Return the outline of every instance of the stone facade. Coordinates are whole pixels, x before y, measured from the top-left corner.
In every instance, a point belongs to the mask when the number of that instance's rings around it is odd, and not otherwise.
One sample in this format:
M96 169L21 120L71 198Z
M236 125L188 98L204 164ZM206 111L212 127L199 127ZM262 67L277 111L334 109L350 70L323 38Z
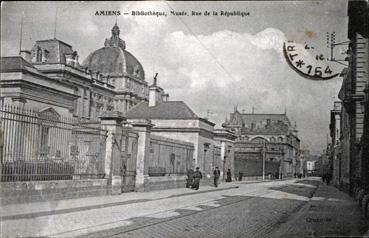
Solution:
M271 174L272 175L280 174L283 176L291 176L299 172L298 166L299 158L298 156L300 139L297 136L296 126L292 126L286 114L255 114L241 113L235 108L234 112L230 114L230 119L223 124L223 127L233 132L238 136L235 145L235 173L242 173L246 176L261 176L263 169L263 157L264 160L265 175Z
M367 101L367 94L365 90L368 86L369 82L369 42L368 17L369 5L367 1L350 1L348 5L349 26L348 27L348 37L350 41L348 49L348 68L344 69L341 75L343 76L343 83L338 96L342 101L342 108L340 114L340 134L338 148L330 147L330 153L340 154L340 164L334 163L334 174L338 175L337 182L340 187L351 194L358 188L364 188L368 186L368 148L367 131L363 130L367 127L368 122L367 117L368 110ZM332 134L332 144L337 144L337 137Z
M200 169L207 178L211 178L213 170L217 166L223 168L223 163L224 156L228 157L228 161L233 161L234 141L235 138L232 132L221 133L221 131L216 132L214 129L215 124L204 118L198 117L188 106L184 101L170 101L162 88L157 85L157 80L156 76L154 82L149 88L149 102L143 102L138 105L127 113L128 121L143 119L149 120L153 125L151 131L153 135L168 138L175 140L179 140L193 144L194 148L191 164L191 168L200 167ZM233 165L226 163L227 168L233 168Z
M23 201L27 195L35 196L26 201L57 199L80 196L108 194L119 194L123 192L173 188L185 186L187 170L199 165L206 174L210 174L215 165L222 164L232 169L233 155L232 137L228 133L217 133L217 142L214 138L214 124L205 119L197 117L184 102L170 102L163 89L156 85L157 76L150 88L145 80L145 73L141 64L126 48L126 43L119 37L120 31L116 24L112 30L112 36L105 40L104 47L92 52L80 65L78 54L70 45L57 39L38 40L30 51L21 50L21 56L1 58L1 78L0 85L2 89L0 101L2 107L8 105L18 113L31 108L37 117L46 111L53 111L55 115L68 119L68 124L80 129L81 125L105 132L103 140L91 143L86 147L90 140L88 135L74 136L80 141L72 146L67 143L59 143L49 133L47 142L43 143L45 148L50 148L52 142L66 151L64 162L69 164L69 155L76 159L90 160L96 153L90 149L98 142L102 145L98 162L101 167L102 178L91 178L91 182L104 181L95 186L84 182L78 175L69 176L66 181L57 180L51 181L43 181L42 186L36 181L28 181L29 185L21 187L11 182L4 187L5 199L17 201L16 197ZM153 108L162 108L157 112L161 115L165 115L167 105L174 110L175 117L162 120L158 118L132 117L127 121L124 114L141 105L148 105L144 112L151 112ZM37 159L52 160L57 154L64 155L56 152L40 158L41 152L29 153L28 165ZM1 155L9 152L1 135L0 140ZM12 164L26 158L12 156ZM46 196L39 196L33 187L37 187ZM14 140L18 142L23 133L17 133ZM34 138L35 143L39 144L38 138ZM24 119L24 115L20 115L19 120ZM72 147L78 148L74 153ZM81 194L76 189L81 188ZM149 93L151 99L149 104ZM0 124L2 130L4 125ZM14 119L12 115L9 119Z

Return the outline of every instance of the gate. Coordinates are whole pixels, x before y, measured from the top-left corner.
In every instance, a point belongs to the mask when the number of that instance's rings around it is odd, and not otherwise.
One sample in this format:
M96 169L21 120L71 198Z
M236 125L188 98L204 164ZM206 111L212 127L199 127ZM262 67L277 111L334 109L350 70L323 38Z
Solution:
M121 157L122 159L122 192L130 192L135 190L136 174L137 152L137 150L138 134L132 131L127 131L123 134L123 137L122 141L124 141L124 145L121 147L125 149L124 150Z

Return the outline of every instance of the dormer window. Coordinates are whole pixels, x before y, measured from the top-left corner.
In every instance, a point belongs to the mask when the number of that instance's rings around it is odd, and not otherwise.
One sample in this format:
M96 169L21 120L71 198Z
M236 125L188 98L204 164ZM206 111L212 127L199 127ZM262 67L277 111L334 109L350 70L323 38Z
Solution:
M49 52L46 50L45 49L43 57L42 62L46 62L47 58L48 58Z
M42 49L40 48L38 48L36 52L36 62L42 62Z

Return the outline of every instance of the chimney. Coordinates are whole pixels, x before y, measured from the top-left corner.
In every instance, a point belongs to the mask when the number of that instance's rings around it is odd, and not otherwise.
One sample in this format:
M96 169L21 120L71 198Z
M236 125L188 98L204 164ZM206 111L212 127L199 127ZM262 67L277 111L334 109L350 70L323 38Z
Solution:
M156 73L154 78L153 83L149 88L149 107L151 107L156 106L157 102L162 99L160 93L160 89L157 85L157 79L158 73Z
M163 99L162 95L161 88L160 88L155 85L151 85L149 88L149 107L152 107L157 105L157 103L162 101Z
M21 57L28 62L32 63L31 62L31 52L27 50L21 50L20 53Z
M167 102L169 99L169 94L167 93L165 94L163 94L162 97L162 101Z

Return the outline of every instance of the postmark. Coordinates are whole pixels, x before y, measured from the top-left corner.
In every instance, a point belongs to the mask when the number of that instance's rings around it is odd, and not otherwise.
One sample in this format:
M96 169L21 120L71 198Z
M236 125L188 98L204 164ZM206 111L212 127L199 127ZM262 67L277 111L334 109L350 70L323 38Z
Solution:
M283 50L285 58L288 64L296 73L305 78L313 80L328 80L336 77L340 74L334 71L330 61L322 54L315 51L315 48L306 43L304 45L297 43L293 41L286 41L283 46Z

